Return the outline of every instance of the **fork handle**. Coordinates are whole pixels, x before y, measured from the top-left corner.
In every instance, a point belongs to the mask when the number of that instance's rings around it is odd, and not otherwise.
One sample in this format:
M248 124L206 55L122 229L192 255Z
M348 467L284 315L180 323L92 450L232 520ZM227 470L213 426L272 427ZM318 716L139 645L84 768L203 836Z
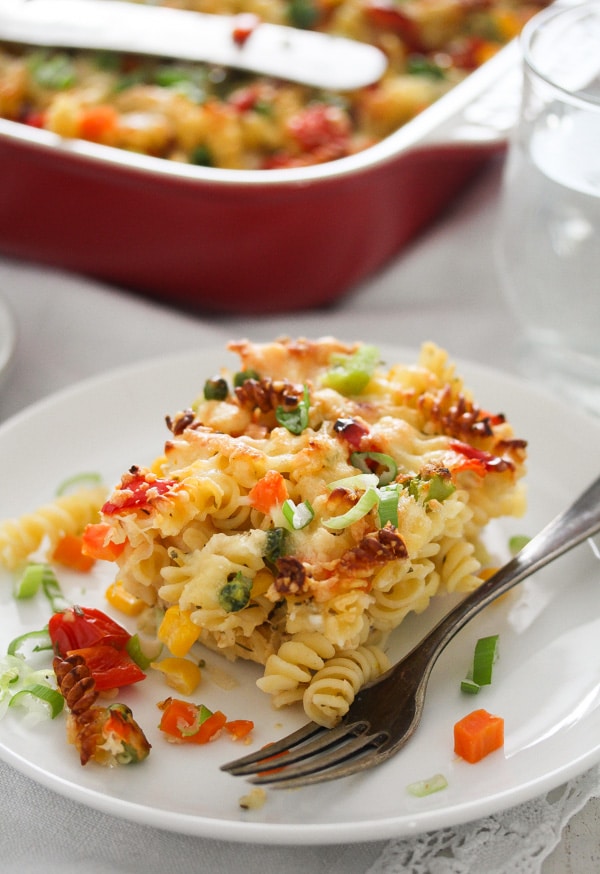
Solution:
M532 574L596 533L600 530L600 475L571 506L557 516L543 529L527 543L517 555L484 582L446 615L407 657L419 652L430 668L452 638L476 615L490 603Z

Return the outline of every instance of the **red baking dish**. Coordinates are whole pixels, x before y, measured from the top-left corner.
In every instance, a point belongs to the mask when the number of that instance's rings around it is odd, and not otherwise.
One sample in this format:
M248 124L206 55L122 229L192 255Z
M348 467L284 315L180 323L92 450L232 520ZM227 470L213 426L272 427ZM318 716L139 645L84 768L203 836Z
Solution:
M0 203L0 252L77 272L197 312L272 313L330 304L387 262L441 210L506 142L507 118L518 96L518 49L514 41L440 100L383 142L350 157L312 167L262 171L224 170L179 164L80 141L66 141L48 132L0 119L0 158L3 182Z

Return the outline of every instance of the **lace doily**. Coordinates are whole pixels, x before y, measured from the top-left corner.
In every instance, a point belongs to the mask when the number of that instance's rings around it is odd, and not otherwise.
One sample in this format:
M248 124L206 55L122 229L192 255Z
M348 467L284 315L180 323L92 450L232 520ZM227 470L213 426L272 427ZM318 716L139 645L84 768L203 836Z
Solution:
M600 794L600 768L596 767L577 778L537 799L475 822L424 834L413 838L391 841L376 862L365 874L480 874L484 871L488 874L539 874L543 861L559 843L562 830L574 814L583 808L589 799Z

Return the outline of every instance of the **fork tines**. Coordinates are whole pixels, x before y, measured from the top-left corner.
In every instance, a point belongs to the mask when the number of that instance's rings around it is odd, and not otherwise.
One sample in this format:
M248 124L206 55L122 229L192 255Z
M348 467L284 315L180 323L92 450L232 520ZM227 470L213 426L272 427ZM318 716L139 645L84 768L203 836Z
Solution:
M253 784L273 784L275 788L291 788L339 778L364 769L364 757L369 754L386 739L386 735L369 733L369 723L363 720L327 729L314 723L309 723L297 731L277 742L268 745L256 752L221 766L221 769L236 776L247 776Z

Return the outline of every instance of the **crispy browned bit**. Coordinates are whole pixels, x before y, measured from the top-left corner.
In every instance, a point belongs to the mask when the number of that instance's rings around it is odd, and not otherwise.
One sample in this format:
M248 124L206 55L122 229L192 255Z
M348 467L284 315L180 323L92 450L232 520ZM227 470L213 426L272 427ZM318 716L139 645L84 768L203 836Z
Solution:
M493 416L483 411L461 392L458 396L453 395L450 385L446 385L437 395L426 393L419 398L418 406L426 416L429 423L437 427L441 432L457 438L466 439L470 437L493 437L493 425L505 421L502 415Z
M424 464L419 472L419 476L424 480L429 480L436 476L447 481L451 481L452 475L449 469L439 462L432 461ZM406 481L411 479L411 475L406 475L398 479Z
M359 574L364 571L393 560L406 558L408 554L405 542L396 529L389 522L385 527L369 533L363 537L357 546L347 551L340 559L340 569L347 573L355 573Z
M165 418L167 426L172 433L176 436L180 435L186 428L194 422L195 416L193 410L187 409L176 414L173 418L168 415Z
M53 661L53 666L56 676L58 688L65 700L66 705L75 717L79 717L92 707L98 696L96 685L90 670L82 656L74 654L64 657L56 656Z
M125 764L142 761L149 754L151 746L126 705L115 703L105 707L96 705L98 694L95 681L85 660L79 653L64 657L56 656L53 662L58 687L65 700L69 712L67 718L67 740L77 748L81 762L84 767L91 759L102 765Z
M297 406L303 395L303 386L296 385L286 380L274 380L270 378L246 379L242 385L235 388L235 394L241 406L251 410L257 409L266 414L280 406L287 410L293 409Z
M300 561L293 557L283 557L278 559L276 563L278 574L273 584L277 592L282 595L294 594L298 594L306 590L306 573L304 567Z
M73 744L79 752L81 765L85 766L90 760L94 759L99 746L104 742L103 730L105 708L95 706L86 711L84 717L79 719L71 715L67 724L67 735L69 742Z
M324 509L327 514L332 515L340 515L351 509L358 502L358 495L355 491L341 487L336 487L327 495Z
M496 447L496 451L500 453L507 453L511 456L515 457L520 460L524 460L527 447L527 442L526 440L514 438L515 439L508 439L499 441Z

